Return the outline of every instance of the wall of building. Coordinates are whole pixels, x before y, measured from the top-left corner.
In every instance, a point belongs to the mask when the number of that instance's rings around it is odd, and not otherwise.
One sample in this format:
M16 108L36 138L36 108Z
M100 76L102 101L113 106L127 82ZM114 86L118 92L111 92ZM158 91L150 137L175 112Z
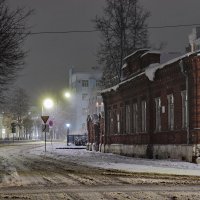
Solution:
M142 70L118 85L102 92L104 102L105 114L105 134L103 139L104 143L100 147L101 151L110 152L133 156L135 155L144 157L184 159L188 161L191 161L198 156L197 152L196 144L200 143L200 74L200 59L197 52L196 54L189 54L176 59L163 65L155 71L154 79L150 80L146 74ZM189 121L188 126L183 126L183 108L182 93L186 91L188 84L188 91ZM173 94L173 111L174 115L173 128L169 127L169 107L168 96ZM156 98L160 98L161 101L160 108L161 127L159 131L156 127ZM142 130L141 101L146 100L146 130ZM138 116L137 121L138 127L136 131L134 130L133 123L133 104L137 102L138 108ZM127 105L130 105L130 130L127 132L126 109ZM118 113L120 117L120 132L117 126L118 122L117 117ZM182 67L180 63L181 59L184 62Z
M182 115L181 111L182 107L181 98L181 91L185 89L185 80L184 75L180 72L180 68L177 63L176 64L161 72L157 72L157 76L160 76L154 82L150 82L147 77L143 75L129 82L122 86L119 90L107 95L109 96L104 95L104 99L107 106L106 108L107 116L110 111L112 116L108 121L106 129L109 134L108 139L109 137L108 143L143 144L147 144L151 142L158 144L164 144L168 143L175 144L179 144L186 143L186 130L182 128ZM133 132L133 128L131 125L131 132L126 134L125 129L125 105L129 103L132 114L132 105L137 102L138 108L138 128L137 132ZM175 126L173 131L169 130L168 123L168 108L167 95L172 93L174 96L174 122ZM161 131L156 131L155 124L156 124L155 119L155 98L160 97L161 101ZM146 130L144 133L141 129L141 103L142 99L146 101L146 115L147 121ZM121 113L122 117L121 122L121 132L116 134L116 118L114 117L115 113ZM150 142L150 136L148 135L152 135L151 140ZM131 116L131 121L133 120L133 116Z
M195 151L194 153L196 147L193 145L174 145L168 144L170 145L154 145L153 148L153 159L173 159L184 160L190 162L192 162L195 154ZM148 146L146 145L133 145L113 144L107 144L105 145L101 145L100 150L101 148L101 152L107 153L111 153L129 156L133 157L148 158L147 156Z
M95 90L97 90L97 83L101 78L101 71L99 70L95 70L91 69L91 71L85 72L75 71L72 69L70 69L69 74L69 86L70 88L73 93L72 104L73 102L73 110L74 120L70 122L72 124L71 129L72 133L81 134L85 134L87 131L87 127L86 123L88 114L88 106L90 97L93 95Z

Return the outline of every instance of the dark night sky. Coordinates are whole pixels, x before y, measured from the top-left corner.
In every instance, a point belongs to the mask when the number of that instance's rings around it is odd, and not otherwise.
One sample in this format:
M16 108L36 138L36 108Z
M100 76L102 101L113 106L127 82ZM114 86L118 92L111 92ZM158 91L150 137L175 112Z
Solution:
M73 66L78 69L83 69L98 65L95 56L99 40L98 33L74 33L64 35L59 34L51 35L31 35L27 40L25 46L29 53L26 59L26 65L17 82L17 84L27 90L34 100L38 100L44 92L50 90L59 92L67 86L67 76L69 67ZM93 23L91 21L95 16L102 13L102 7L104 4L104 0L7 0L13 8L17 6L24 6L35 9L35 13L28 22L32 27L32 32L45 31L57 31L80 30L89 30L94 29ZM157 26L183 24L189 24L200 23L200 11L199 13L200 4L200 0L176 0L172 1L160 0L141 0L142 5L151 12L151 16L148 21L149 26ZM162 41L167 43L165 50L168 51L178 51L184 53L188 40L188 35L191 31L192 27L184 27L186 28L151 29L149 30L150 34L150 42L155 46L159 44Z

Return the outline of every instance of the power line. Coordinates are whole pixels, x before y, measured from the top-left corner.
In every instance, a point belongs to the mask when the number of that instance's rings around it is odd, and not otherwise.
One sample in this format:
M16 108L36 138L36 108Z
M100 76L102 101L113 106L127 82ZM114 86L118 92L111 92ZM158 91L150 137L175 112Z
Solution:
M177 25L172 25L158 26L147 27L147 29L157 29L170 28L174 28L185 27L196 26L200 26L200 24L181 24Z
M62 34L77 33L86 33L97 32L100 30L72 30L68 31L45 31L35 32L31 32L30 35L34 35L47 34Z
M78 33L88 33L99 32L99 30L95 29L93 30L77 30L61 31L43 31L35 32L31 32L30 35L34 35L49 34L63 34ZM152 26L146 27L143 29L158 29L173 28L189 27L192 26L200 26L200 24L180 24L176 25L172 25L158 26Z

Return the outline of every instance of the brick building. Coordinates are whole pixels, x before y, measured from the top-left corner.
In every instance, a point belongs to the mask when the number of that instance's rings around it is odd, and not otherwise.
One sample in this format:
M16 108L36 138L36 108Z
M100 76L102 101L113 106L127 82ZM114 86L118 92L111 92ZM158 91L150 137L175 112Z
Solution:
M100 130L103 134L100 143L100 148L102 152L109 152L132 156L155 158L169 158L182 159L192 162L199 156L200 140L200 59L199 52L189 53L164 62L162 60L162 56L159 52L151 51L147 49L141 49L128 56L124 59L123 74L123 80L118 84L101 92L103 98L105 114L104 126Z

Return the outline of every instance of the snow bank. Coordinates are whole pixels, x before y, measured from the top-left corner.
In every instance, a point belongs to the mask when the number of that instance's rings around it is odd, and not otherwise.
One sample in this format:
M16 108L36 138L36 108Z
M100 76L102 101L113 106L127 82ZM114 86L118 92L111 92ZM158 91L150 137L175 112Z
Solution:
M189 175L200 176L200 165L176 160L159 160L145 159L129 157L109 153L105 153L88 151L84 149L56 149L59 148L66 147L66 144L59 143L55 144L51 144L53 145L47 144L47 153L44 152L44 147L42 147L31 150L30 154L44 155L52 157L61 161L71 159L69 160L84 165L98 167L106 169L111 169L124 170L130 172L158 173L165 174L185 175Z

